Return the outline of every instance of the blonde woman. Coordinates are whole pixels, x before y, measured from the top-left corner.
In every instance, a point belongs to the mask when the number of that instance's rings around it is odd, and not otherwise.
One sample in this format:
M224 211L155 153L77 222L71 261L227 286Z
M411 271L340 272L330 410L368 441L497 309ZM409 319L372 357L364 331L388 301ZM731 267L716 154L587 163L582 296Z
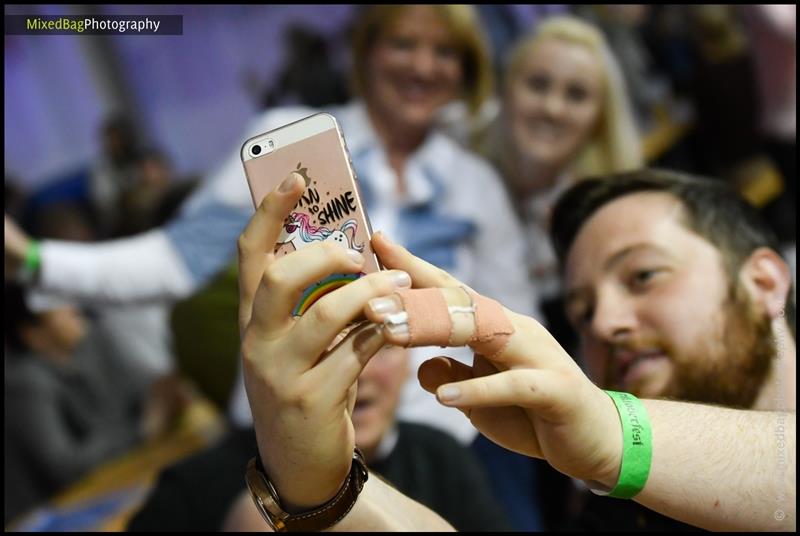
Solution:
M575 350L577 343L564 313L557 260L548 236L550 212L560 194L583 177L610 174L640 167L643 161L638 137L621 71L601 32L590 24L570 16L555 16L543 20L532 35L521 40L509 55L499 95L499 112L495 120L473 139L474 147L492 162L503 177L517 212L524 224L527 247L526 268L541 300L539 304L549 330L566 349ZM540 495L542 512L551 517L545 522L559 525L568 484L540 463L535 469L516 468L517 472L533 471L539 481L545 481L548 494ZM501 495L507 505L514 504L509 493ZM515 515L525 511L524 505L520 505L511 512Z
M550 299L558 294L555 257L546 236L550 208L560 193L573 182L587 176L608 174L640 167L643 162L639 141L620 69L601 32L590 24L570 16L559 16L545 19L531 36L521 41L510 54L501 91L501 108L497 119L474 139L474 144L499 170L505 181L518 212L525 222L529 251L528 267L542 299Z

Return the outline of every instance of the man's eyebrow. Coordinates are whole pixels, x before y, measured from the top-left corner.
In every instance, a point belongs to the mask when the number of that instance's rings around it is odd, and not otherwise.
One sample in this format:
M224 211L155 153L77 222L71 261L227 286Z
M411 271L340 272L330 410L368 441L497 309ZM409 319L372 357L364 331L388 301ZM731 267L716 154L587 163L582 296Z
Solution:
M620 263L626 257L632 253L644 249L649 249L666 256L671 257L671 255L664 249L652 243L636 243L638 244L633 244L617 252L604 262L603 269L605 271L611 270L614 266Z
M603 270L608 271L612 269L629 255L637 251L645 249L653 250L657 253L670 257L672 256L661 247L651 243L637 243L626 247L613 255L603 263ZM590 294L591 290L585 287L577 287L567 291L565 297L565 308L569 308L574 301L585 298L587 294Z

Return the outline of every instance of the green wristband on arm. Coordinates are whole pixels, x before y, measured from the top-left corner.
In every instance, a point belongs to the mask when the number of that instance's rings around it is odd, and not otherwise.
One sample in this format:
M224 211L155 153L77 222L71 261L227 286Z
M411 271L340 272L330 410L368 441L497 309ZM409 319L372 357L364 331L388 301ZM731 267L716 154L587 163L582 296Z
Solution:
M33 282L41 264L40 247L39 241L31 240L25 252L24 259L16 274L17 281L23 284L29 284Z
M652 430L649 418L643 405L640 400L628 393L612 391L604 391L612 398L618 411L622 427L623 441L623 450L619 475L617 483L611 491L596 488L596 483L592 482L595 487L590 486L593 492L599 495L606 495L611 497L628 499L634 497L644 488L649 475L652 459Z

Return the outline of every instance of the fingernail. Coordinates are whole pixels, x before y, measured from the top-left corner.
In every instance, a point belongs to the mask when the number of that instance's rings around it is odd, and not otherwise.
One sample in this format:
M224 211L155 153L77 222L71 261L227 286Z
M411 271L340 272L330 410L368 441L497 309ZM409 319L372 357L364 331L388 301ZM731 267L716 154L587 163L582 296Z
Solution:
M399 305L393 298L374 298L367 303L373 312L379 315L386 314L391 314L399 312L401 310Z
M359 265L363 263L365 259L363 255L359 252L355 250L351 249L347 249L346 252L349 258L354 262Z
M438 388L438 397L441 401L446 402L452 402L460 398L461 394L461 390L458 386L449 385Z
M279 188L279 192L286 193L290 192L293 188L297 180L297 176L295 173L291 173L280 185Z
M381 239L385 241L388 244L393 245L394 243L393 241L389 239L388 235L382 231L378 231L378 232L381 236Z
M408 323L399 323L397 324L389 323L385 325L387 330L394 338L401 340L398 342L404 342L406 337L408 337L409 333Z
M397 287L411 287L411 280L409 274L405 272L401 271L394 271L391 276L393 281Z
M383 347L383 338L381 334L381 325L372 325L371 327L367 328L356 334L353 343L353 349L358 354L367 354L371 355L376 351L375 347L378 346Z

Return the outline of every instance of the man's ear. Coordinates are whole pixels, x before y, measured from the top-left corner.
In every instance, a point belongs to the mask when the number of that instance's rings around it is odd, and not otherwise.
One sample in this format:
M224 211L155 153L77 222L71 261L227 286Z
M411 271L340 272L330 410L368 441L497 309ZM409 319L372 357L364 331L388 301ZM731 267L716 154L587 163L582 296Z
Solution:
M762 247L755 250L744 263L740 271L740 276L756 302L761 304L765 308L771 319L778 317L785 308L792 279L788 265L779 254L770 248Z

